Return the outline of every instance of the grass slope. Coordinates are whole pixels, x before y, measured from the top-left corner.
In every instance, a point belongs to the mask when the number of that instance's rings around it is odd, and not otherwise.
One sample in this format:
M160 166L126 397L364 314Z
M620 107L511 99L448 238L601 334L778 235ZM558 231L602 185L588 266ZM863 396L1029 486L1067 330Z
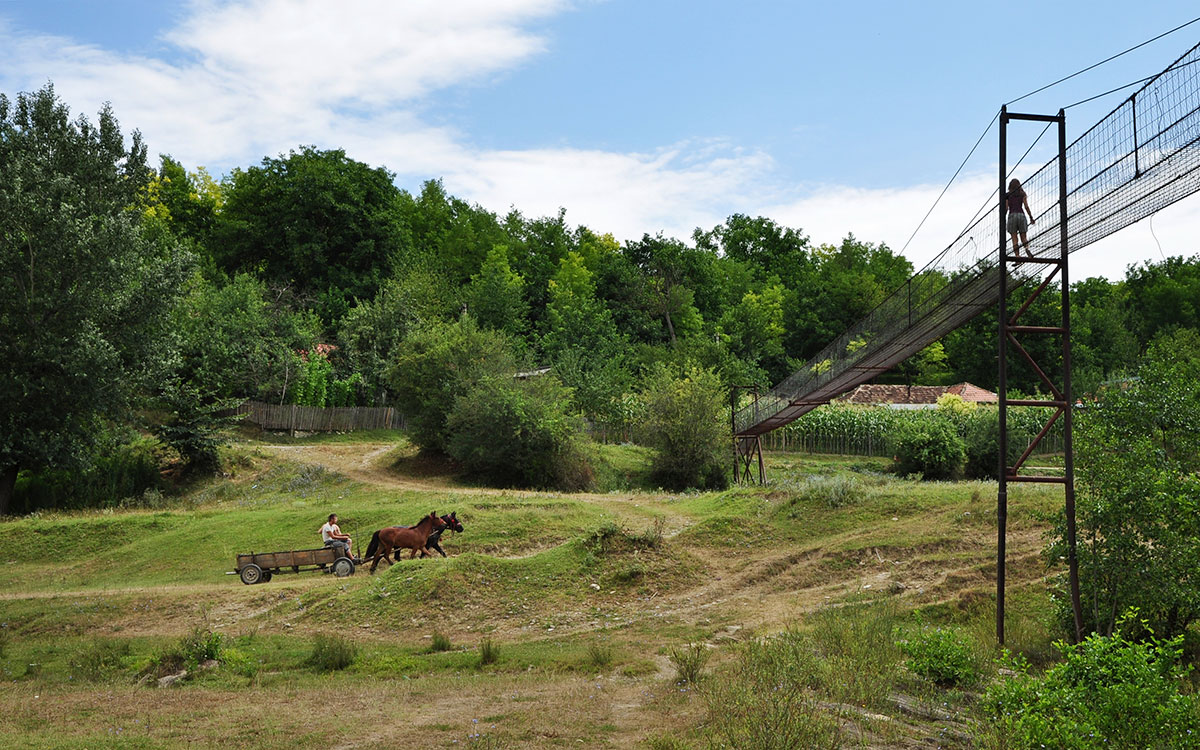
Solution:
M708 710L721 690L674 684L682 644L699 643L713 655L707 671L727 672L758 637L790 629L813 630L818 652L821 632L886 634L916 608L936 619L960 622L987 653L994 577L995 487L980 483L921 483L885 476L881 461L786 454L768 456L769 486L682 495L645 489L574 495L465 486L389 442L395 435L368 435L362 443L347 438L244 443L235 477L212 481L157 509L38 515L0 521L0 562L8 576L0 601L0 694L12 708L0 721L0 744L44 747L174 747L185 741L201 747L370 747L401 727L416 726L435 743L509 747L595 746L704 747L715 740ZM363 547L375 527L413 523L428 511L457 512L466 532L442 538L450 557L399 562L374 576L285 575L249 588L230 575L236 553L315 547L319 523L332 511ZM1053 489L1022 486L1010 493L1010 639L1035 656L1049 638L1041 537L1062 499ZM847 745L890 747L931 736L937 722L911 717L872 692L874 719L846 708L858 700L840 688L872 655L882 675L899 673L893 647L864 650L813 684L816 727L831 711ZM218 634L223 663L167 691L134 684L193 632ZM601 450L616 487L645 482L645 450L605 445ZM316 636L331 637L357 653L345 670L325 672L310 661ZM285 713L246 708L258 700L290 706ZM826 673L845 656L821 658ZM480 659L488 645L498 652L491 664ZM331 730L326 719L333 711L344 720Z

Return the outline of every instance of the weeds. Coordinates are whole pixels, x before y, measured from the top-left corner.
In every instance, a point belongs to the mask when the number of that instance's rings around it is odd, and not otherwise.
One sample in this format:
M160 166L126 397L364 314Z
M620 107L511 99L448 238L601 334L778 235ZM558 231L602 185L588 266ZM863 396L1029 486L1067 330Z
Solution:
M343 670L349 667L355 660L357 656L357 647L351 642L339 636L331 636L320 634L315 637L311 651L305 662L306 666L321 672L330 672Z
M130 653L130 643L123 641L95 639L69 661L71 674L89 682L98 682L110 676L124 666L125 659Z
M716 680L707 691L709 745L715 748L737 748L741 750L791 750L795 748L839 748L842 730L837 716L821 707L821 698L810 687L813 655L811 645L797 633L785 633L778 637L764 641L753 641L744 646L738 664L726 679Z
M614 658L614 654L612 646L606 643L592 642L587 646L587 657L588 663L597 668L605 668L611 665Z
M703 643L692 643L682 647L672 648L668 655L669 659L676 671L676 683L692 685L699 681L709 658L708 648Z
M649 750L690 750L690 746L686 743L672 735L663 733L665 734L658 734L648 737L644 740L644 746Z
M965 637L956 630L945 627L923 627L909 638L898 641L897 645L907 658L907 666L915 674L941 687L952 687L972 684L979 679L979 671L975 664L970 645Z
M496 663L500 655L500 647L489 637L483 639L480 644L479 653L479 666L484 666Z
M736 666L707 689L709 742L712 747L763 750L840 747L856 729L849 728L848 717L829 705L881 706L897 680L900 655L891 637L896 616L891 605L866 607L845 607L818 613L808 631L787 631L772 638L749 642L743 646Z
M635 533L611 521L606 522L585 537L584 544L587 549L595 554L613 554L635 550L654 549L660 548L664 542L665 519L657 517L651 526L639 533Z
M435 631L432 635L431 645L429 649L431 653L443 652L451 650L453 646L449 637L439 631Z
M211 660L219 660L222 654L223 636L204 626L197 626L194 630L172 646L154 655L142 673L160 677L179 673L184 670L192 671L205 662Z

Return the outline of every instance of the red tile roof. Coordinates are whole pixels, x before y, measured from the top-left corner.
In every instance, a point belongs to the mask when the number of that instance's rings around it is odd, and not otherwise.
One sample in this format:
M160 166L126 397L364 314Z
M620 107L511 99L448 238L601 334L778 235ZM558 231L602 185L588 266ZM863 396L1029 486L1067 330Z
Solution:
M948 392L961 396L964 401L978 403L995 403L999 400L996 394L966 382L950 386L919 386L867 384L861 385L839 400L849 403L864 404L936 404L938 398Z

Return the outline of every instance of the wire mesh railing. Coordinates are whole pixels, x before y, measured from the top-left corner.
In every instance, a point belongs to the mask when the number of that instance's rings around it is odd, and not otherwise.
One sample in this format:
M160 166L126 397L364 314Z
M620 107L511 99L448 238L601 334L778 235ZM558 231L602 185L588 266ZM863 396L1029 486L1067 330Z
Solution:
M1002 234L998 209L983 212L948 247L858 323L842 334L796 372L735 414L736 435L760 435L783 425L899 363L997 303L1001 286L998 255ZM1075 252L1200 191L1200 43L1154 77L1066 148L1068 250ZM1058 156L1021 181L1035 218L1028 236L1034 256L1042 259L1060 256ZM1043 264L1009 264L1007 285L1010 289L1041 277L1046 268Z

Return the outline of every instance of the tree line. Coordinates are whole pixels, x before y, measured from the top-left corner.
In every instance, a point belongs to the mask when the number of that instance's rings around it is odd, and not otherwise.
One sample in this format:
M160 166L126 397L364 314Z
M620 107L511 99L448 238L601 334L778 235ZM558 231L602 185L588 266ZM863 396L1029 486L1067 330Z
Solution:
M602 230L567 223L566 212L530 218L515 208L502 215L453 196L435 179L413 193L396 186L393 172L354 160L342 150L302 146L217 178L165 156L154 166L136 130L127 141L108 107L94 123L71 114L51 87L0 101L0 360L0 513L21 470L86 465L107 442L124 440L115 425L146 424L197 468L212 468L221 414L241 398L312 405L390 405L410 412L425 402L435 419L448 420L456 398L518 372L551 367L552 385L520 386L564 413L621 435L647 422L647 384L702 383L717 391L734 384L768 387L791 373L912 275L912 263L886 246L847 236L839 245L815 244L798 229L739 213L684 240L653 233L622 243ZM1072 285L1076 390L1093 389L1127 369L1158 334L1180 328L1200 329L1200 260L1199 256L1131 266L1123 280L1088 279ZM929 384L969 381L993 389L996 380L995 321L984 315L932 345L880 380ZM448 392L420 369L459 366L432 353L457 340L479 342L476 354L500 365ZM1026 314L1031 322L1057 320L1058 297L1048 293ZM1037 374L1017 368L1009 379L1015 389L1036 392ZM422 446L446 452L454 441L444 432ZM1051 367L1058 354L1048 346L1040 361Z

